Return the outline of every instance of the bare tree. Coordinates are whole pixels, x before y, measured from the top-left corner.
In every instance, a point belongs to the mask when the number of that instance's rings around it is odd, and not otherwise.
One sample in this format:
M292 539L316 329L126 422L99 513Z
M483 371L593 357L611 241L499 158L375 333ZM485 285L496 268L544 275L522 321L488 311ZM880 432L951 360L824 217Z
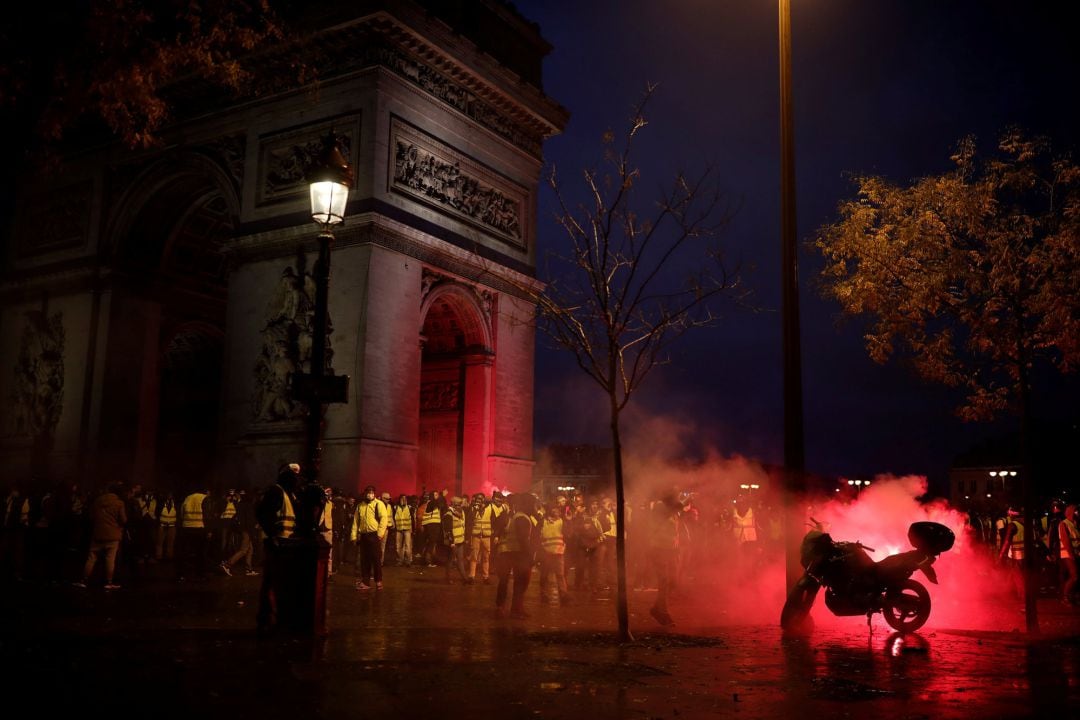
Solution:
M547 287L532 294L538 307L540 328L560 347L572 353L582 371L597 383L607 397L613 450L616 497L617 609L620 641L632 639L628 617L625 551L625 500L620 423L621 414L650 371L666 360L671 343L691 328L709 326L717 320L711 301L739 294L739 269L726 267L717 239L731 214L708 169L692 179L681 172L644 214L635 210L640 174L631 157L639 132L648 125L643 112L655 88L651 85L633 113L631 123L621 148L616 148L616 137L611 131L604 135L604 163L601 170L587 169L582 174L589 199L571 208L553 168L549 180L558 200L557 220L566 235L567 252L549 257Z

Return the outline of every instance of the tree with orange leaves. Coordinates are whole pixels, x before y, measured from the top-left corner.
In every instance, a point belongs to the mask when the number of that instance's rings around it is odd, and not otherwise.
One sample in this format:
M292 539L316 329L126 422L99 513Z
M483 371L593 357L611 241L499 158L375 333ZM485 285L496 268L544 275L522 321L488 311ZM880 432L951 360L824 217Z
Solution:
M102 129L131 148L145 148L158 141L158 132L171 117L170 87L179 81L196 78L235 93L241 92L253 76L249 65L254 51L266 42L283 38L282 25L265 0L89 0L77 3L42 3L23 7L0 18L0 106L8 130L17 132L25 139L33 138L48 149L76 132Z
M952 158L954 169L920 179L905 187L874 176L856 176L857 198L840 203L838 220L820 229L814 243L827 262L820 277L825 295L839 302L844 315L869 317L865 338L869 356L880 364L897 355L908 359L920 377L965 391L957 412L964 420L987 420L1006 410L1021 417L1021 438L1025 456L1031 416L1031 382L1038 365L1071 372L1080 361L1080 168L1067 156L1055 155L1049 141L1012 130L1004 134L993 153L981 155L973 138L963 139ZM1028 630L1036 631L1034 557L1029 534L1025 538ZM1024 471L1022 481L1027 527L1034 527L1031 480Z

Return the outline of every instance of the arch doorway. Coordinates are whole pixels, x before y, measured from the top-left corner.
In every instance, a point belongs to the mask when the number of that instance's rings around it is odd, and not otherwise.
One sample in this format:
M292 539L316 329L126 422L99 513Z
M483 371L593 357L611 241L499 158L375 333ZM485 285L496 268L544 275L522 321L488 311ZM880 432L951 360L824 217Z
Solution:
M484 490L488 448L491 376L494 354L491 336L479 298L470 289L454 284L434 287L425 300L422 309L420 403L418 450L417 492L449 490L454 495Z
M125 288L125 303L117 303L111 322L114 335L127 341L109 352L116 378L135 373L142 379L135 412L126 409L125 416L136 417L133 476L148 484L184 493L194 477L204 482L214 469L221 406L222 370L227 291L225 258L221 251L223 242L234 235L236 198L211 165L190 157L186 163L179 160L150 171L130 201L137 209L126 226L118 228L117 263L131 279ZM112 448L118 455L124 448Z
M219 329L209 325L195 324L181 327L167 344L161 361L160 404L156 460L156 475L164 487L179 492L185 490L193 478L206 478L211 472L217 442L219 401L221 389L221 366L223 354L223 336Z

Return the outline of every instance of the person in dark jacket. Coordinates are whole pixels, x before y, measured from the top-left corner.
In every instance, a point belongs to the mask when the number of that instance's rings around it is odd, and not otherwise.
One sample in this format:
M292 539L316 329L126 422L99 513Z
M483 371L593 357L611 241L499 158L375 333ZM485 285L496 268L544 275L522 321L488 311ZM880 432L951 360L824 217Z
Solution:
M536 498L525 493L514 493L508 499L510 520L506 525L500 540L496 554L496 568L499 580L496 595L496 609L495 614L497 618L505 617L505 603L507 594L509 577L512 571L514 577L513 594L511 602L510 617L517 619L526 619L530 616L523 610L524 597L530 581L534 556Z
M90 577L94 570L99 554L103 556L105 568L105 590L115 590L121 587L113 582L116 557L128 518L124 501L120 496L122 485L114 484L91 504L90 513L92 525L90 546L81 579L74 585L85 588Z

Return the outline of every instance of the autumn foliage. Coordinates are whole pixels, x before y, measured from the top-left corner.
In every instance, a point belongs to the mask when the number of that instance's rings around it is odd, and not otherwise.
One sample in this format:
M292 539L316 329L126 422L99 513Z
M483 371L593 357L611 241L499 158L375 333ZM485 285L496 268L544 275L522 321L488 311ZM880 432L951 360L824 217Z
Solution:
M973 137L962 140L952 158L954 169L901 186L871 175L855 177L859 196L840 205L838 221L819 230L814 244L827 261L820 277L825 295L839 302L844 314L867 316L866 346L872 358L881 363L896 355L908 358L922 377L966 391L957 413L967 420L985 420L1006 409L1021 410L1033 368L1040 363L1068 372L1080 363L1080 169L1069 157L1055 155L1048 140L1009 130L990 154L981 154Z
M48 147L81 127L98 125L133 149L157 143L159 130L170 120L173 106L167 90L177 82L194 78L237 94L253 76L247 63L260 45L283 37L282 26L264 0L89 0L77 3L45 4L7 15L0 23L0 105L7 121Z

